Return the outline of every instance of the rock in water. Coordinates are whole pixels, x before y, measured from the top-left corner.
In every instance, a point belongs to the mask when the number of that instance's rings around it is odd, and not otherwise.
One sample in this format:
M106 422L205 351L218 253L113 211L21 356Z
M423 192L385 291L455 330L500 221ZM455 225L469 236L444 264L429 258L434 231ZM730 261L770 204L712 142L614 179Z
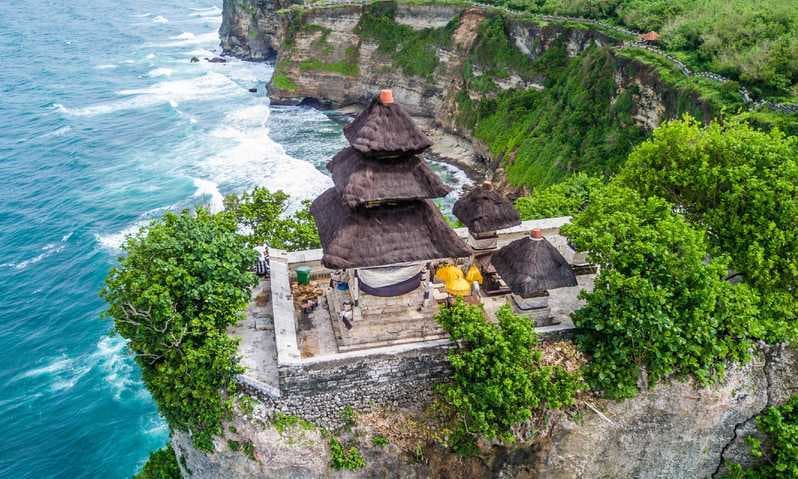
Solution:
M195 56L193 56L190 60L191 63L197 63L199 62L199 58Z
M205 59L205 60L211 63L226 63L227 60L221 57L214 57L210 59L206 58Z
M253 87L254 88L249 88L248 91L252 93L257 93L258 89Z

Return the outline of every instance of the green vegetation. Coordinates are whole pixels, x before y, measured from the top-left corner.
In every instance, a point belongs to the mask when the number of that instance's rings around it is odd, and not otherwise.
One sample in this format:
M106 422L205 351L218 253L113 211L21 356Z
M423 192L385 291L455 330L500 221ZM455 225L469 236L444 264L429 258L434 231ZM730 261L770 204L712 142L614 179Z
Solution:
M284 413L277 412L272 420L272 424L277 431L281 434L292 428L297 427L304 430L312 430L316 428L316 426L308 421L297 416L284 414Z
M236 361L237 342L226 334L227 327L236 324L249 300L250 289L255 283L255 276L249 271L257 256L244 239L236 234L236 224L223 215L213 215L201 208L194 213L184 211L179 214L169 212L126 241L123 248L127 254L109 274L101 296L110 304L105 316L113 318L116 331L127 340L139 366L145 383L158 405L160 411L172 428L189 431L197 448L208 451L213 449L212 437L222 432L222 421L232 413L235 377L241 370Z
M289 78L284 74L275 72L271 81L271 85L281 90L288 91L293 91L297 89L297 85Z
M704 233L688 224L684 217L675 213L671 204L659 198L644 198L630 189L611 185L591 196L590 205L562 230L578 250L589 251L591 260L601 267L593 292L581 294L588 303L572 316L575 325L583 330L578 337L579 347L592 358L584 369L585 377L591 386L613 398L634 397L637 393L639 384L652 386L658 381L667 377L693 375L702 385L721 377L728 362L746 360L752 343L750 336L757 315L756 296L746 285L733 285L725 281L728 261L723 256L707 261L707 245Z
M327 437L330 454L330 466L336 470L357 470L365 467L365 460L357 447L353 445L346 447L333 435L328 433Z
M601 179L581 173L576 173L559 183L543 188L517 200L515 205L522 219L527 220L576 215L585 209L589 203L592 195L604 185Z
M798 396L792 396L784 405L770 407L756 419L757 426L760 432L766 435L765 443L754 437L750 436L746 438L750 446L754 457L760 458L759 463L749 468L744 468L736 464L730 465L730 472L726 477L730 479L792 479L798 476Z
M532 323L528 319L515 315L506 305L497 312L498 324L488 323L481 308L458 301L452 306L442 309L436 319L455 341L464 346L450 353L448 358L453 370L452 380L438 387L443 403L454 418L453 431L449 441L457 452L470 455L475 452L477 438L512 440L512 427L530 419L535 412L547 408L560 408L571 405L575 394L582 387L580 378L567 372L563 368L546 366L541 363L541 354L536 346L537 340Z
M235 452L239 452L239 451L243 453L252 460L255 460L254 449L254 444L250 441L243 441L243 442L232 440L227 441L228 446L231 450Z
M163 448L151 453L148 460L140 471L135 475L133 479L181 479L180 469L174 452L170 445L168 445Z
M388 445L389 443L388 439L384 436L380 434L377 434L372 437L372 445L376 447L383 447Z
M756 333L769 341L798 340L798 220L798 137L787 137L777 130L766 133L739 122L714 123L704 128L694 119L668 122L655 131L653 138L639 146L632 154L626 167L619 179L648 197L659 196L679 206L691 221L706 228L713 256L730 255L733 269L743 274L746 281L762 294L763 329Z
M494 4L506 6L519 11L580 16L604 19L643 31L654 30L661 32L661 43L668 50L681 57L695 69L708 69L746 83L759 93L780 96L798 96L798 11L793 0L771 0L767 2L753 2L746 0L493 0Z
M244 238L252 246L266 244L272 247L292 251L321 247L314 219L309 211L310 202L306 201L302 203L302 207L291 215L287 214L290 197L281 191L273 192L261 187L257 187L251 191L238 195L228 195L224 200L225 209L220 216L235 224L241 225L246 231Z
M615 59L607 49L594 48L569 61L561 48L551 48L535 68L547 68L549 72L544 91L516 90L502 91L493 99L485 99L476 106L469 106L467 96L461 99L461 108L473 123L474 136L489 145L492 155L503 160L506 164L508 178L512 184L540 186L557 182L570 173L581 171L592 174L606 174L614 172L623 162L631 149L644 138L644 132L635 124L630 115L632 107L631 90L612 102L616 88L614 80Z
M370 40L378 43L378 52L390 58L393 64L399 67L407 74L427 78L431 77L438 65L438 58L436 48L450 45L452 34L460 19L455 19L444 28L429 28L421 30L415 30L408 26L399 24L394 20L397 4L393 1L373 3L367 6L359 21L356 31L364 40Z
M359 69L355 54L354 62L350 57L343 61L337 61L329 62L317 59L310 59L304 60L299 63L300 70L305 71L315 71L335 73L347 76L357 76ZM351 51L356 54L358 50L352 49Z

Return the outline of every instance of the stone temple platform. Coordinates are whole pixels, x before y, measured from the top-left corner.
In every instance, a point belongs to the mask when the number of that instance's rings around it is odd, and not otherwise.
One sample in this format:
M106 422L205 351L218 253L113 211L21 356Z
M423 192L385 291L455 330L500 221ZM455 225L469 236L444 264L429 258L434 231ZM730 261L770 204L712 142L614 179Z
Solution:
M316 369L320 367L369 358L383 358L395 354L408 354L412 350L424 351L444 349L450 345L447 335L434 319L440 307L434 300L423 306L423 291L419 289L399 297L381 298L360 294L360 308L354 308L350 329L341 321L339 313L345 301L352 301L350 292L329 288L331 271L321 265L322 250L312 250L290 253L270 249L271 278L261 281L254 291L246 319L230 331L241 339L238 351L246 371L239 380L270 396L279 397L282 382L290 381L287 371ZM577 275L579 286L550 291L549 304L554 325L535 328L540 337L555 337L574 329L569 315L583 304L578 295L582 289L592 290L594 274ZM559 233L559 227L568 222L569 217L524 222L521 226L499 231L499 247L524 236L533 228L539 228L571 263L576 256ZM315 309L303 311L300 299L293 296L292 284L296 281L295 269L300 266L310 266L313 285L319 294ZM476 302L482 304L489 320L495 320L495 313L500 307L513 301L509 295L488 297L483 294ZM462 229L457 232L464 237L468 233Z

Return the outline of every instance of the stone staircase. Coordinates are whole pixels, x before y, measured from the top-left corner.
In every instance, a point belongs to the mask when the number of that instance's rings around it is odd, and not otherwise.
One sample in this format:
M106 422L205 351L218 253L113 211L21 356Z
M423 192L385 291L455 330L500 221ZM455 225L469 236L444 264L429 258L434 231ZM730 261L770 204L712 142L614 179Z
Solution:
M447 333L439 326L434 317L438 310L438 305L433 303L419 312L418 307L421 303L423 294L420 289L399 297L384 298L360 294L360 308L356 308L351 330L347 329L339 319L339 314L344 301L352 301L348 291L328 289L326 293L334 332L339 352L343 352L447 338Z

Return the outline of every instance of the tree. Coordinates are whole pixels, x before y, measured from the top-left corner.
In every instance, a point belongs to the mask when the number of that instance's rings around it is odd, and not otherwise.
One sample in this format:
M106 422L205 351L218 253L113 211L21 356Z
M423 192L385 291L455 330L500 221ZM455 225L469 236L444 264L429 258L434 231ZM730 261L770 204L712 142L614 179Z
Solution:
M755 327L756 297L745 285L732 285L724 280L728 264L724 256L707 261L707 248L704 233L694 228L665 201L655 197L645 199L630 189L611 184L591 199L590 205L562 231L581 250L588 251L591 260L601 266L593 292L581 294L588 303L572 315L576 326L582 330L578 337L579 347L592 358L585 368L585 375L592 388L605 391L612 398L632 397L638 392L638 384L654 385L658 380L672 375L681 376L692 374L700 383L707 383L723 374L727 361L745 361L751 346L750 331Z
M436 319L462 347L450 353L448 358L453 370L451 381L440 386L439 391L443 401L455 413L456 425L452 442L460 452L472 451L477 438L511 440L512 427L529 419L535 410L546 408L559 408L572 404L574 394L580 387L580 379L559 367L544 366L541 362L541 352L536 348L537 340L532 322L528 319L515 315L506 305L497 312L498 324L488 323L480 307L468 305L458 300L455 304L441 310Z
M232 412L232 394L235 390L235 376L242 371L236 360L237 341L226 335L226 329L240 320L256 278L250 271L258 255L235 230L235 226L228 218L199 209L194 213L186 211L176 214L170 212L127 240L123 247L127 254L109 274L101 296L110 304L106 315L114 320L116 331L127 340L141 368L144 381L171 427L190 432L195 443L200 449L213 450L212 437L221 432L221 421Z
M180 470L175 453L171 446L168 445L160 449L151 453L148 460L139 472L135 475L133 479L181 479L181 475Z
M249 242L254 246L265 244L272 247L292 251L321 247L314 219L309 211L310 202L303 200L301 208L292 214L288 214L290 197L282 191L272 192L265 188L258 187L239 196L233 194L226 197L224 215L241 226Z
M798 137L787 137L777 130L766 132L756 130L741 122L717 123L704 127L689 116L681 120L666 123L655 130L653 137L634 150L619 178L624 183L637 189L646 197L660 196L676 204L693 222L706 228L713 255L730 255L732 267L743 274L745 279L763 295L763 318L767 323L764 331L766 339L773 341L798 338L798 220Z
M580 172L569 177L561 182L541 189L528 196L517 199L515 205L522 219L526 220L548 218L562 216L573 216L586 208L593 193L603 186L603 180Z

